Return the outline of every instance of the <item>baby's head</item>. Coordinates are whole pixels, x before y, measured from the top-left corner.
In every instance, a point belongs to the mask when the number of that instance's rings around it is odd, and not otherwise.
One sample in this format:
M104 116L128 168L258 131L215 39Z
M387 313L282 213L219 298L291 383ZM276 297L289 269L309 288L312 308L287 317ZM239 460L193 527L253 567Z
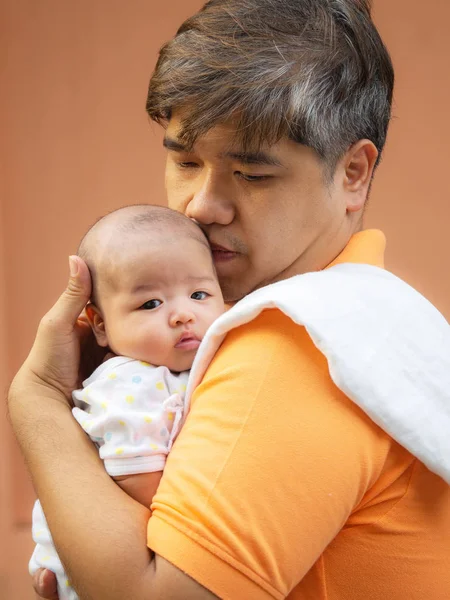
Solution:
M126 356L158 366L165 366L174 371L182 371L190 369L200 342L213 321L224 312L224 302L217 278L210 249L202 231L194 222L180 213L164 207L148 205L124 207L102 218L90 229L81 242L78 252L90 269L93 285L92 299L86 311L98 343L118 355Z

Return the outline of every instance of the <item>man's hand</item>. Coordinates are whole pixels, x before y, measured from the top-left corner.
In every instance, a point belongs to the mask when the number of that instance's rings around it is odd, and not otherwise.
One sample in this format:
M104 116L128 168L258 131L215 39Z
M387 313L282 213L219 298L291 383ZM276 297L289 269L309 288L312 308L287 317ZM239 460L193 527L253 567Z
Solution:
M35 574L33 578L33 586L36 593L39 597L45 600L59 600L57 589L56 577L54 573L46 569L39 569Z
M35 341L29 355L14 379L10 391L9 398L10 402L19 397L24 399L36 396L49 396L70 403L72 391L80 385L80 381L88 375L101 361L105 351L98 348L87 319L81 314L90 297L91 283L89 271L85 263L78 257L74 256L70 258L71 275L68 286L55 304L43 318L40 323ZM80 369L80 356L82 352L83 361Z

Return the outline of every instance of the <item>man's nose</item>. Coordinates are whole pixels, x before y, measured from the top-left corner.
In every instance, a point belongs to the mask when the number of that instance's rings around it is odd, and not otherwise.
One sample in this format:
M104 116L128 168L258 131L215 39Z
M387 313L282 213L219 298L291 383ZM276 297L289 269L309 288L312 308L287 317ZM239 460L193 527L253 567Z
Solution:
M199 177L198 181L193 182L192 196L187 204L185 212L186 216L196 221L200 224L205 225L219 224L224 226L229 224L234 220L235 209L232 197L233 192L232 188L232 184L219 177L212 174L205 174L203 177Z
M195 316L193 312L188 309L184 307L176 307L171 313L169 319L169 325L172 327L176 327L182 325L192 324L195 323Z

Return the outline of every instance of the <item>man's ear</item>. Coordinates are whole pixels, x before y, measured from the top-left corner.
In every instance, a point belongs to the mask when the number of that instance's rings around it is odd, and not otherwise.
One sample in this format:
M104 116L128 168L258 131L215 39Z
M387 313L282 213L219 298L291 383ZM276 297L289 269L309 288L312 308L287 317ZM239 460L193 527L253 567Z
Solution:
M344 185L347 192L347 212L356 212L363 209L368 195L373 173L378 156L378 151L374 144L370 140L364 139L354 144L348 151L345 156L344 161L345 176L344 177Z
M85 307L85 312L88 320L95 335L98 345L102 347L106 347L109 345L105 328L105 322L103 318L102 314L100 310L95 304L90 303Z

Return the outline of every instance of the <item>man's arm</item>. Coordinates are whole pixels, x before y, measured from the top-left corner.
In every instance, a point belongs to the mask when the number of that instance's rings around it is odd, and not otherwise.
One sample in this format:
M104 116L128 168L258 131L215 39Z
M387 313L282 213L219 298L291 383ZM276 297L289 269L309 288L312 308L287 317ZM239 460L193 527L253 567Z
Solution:
M29 468L36 491L41 501L60 557L81 598L88 600L122 600L127 597L136 600L158 600L164 598L210 600L215 597L174 567L151 555L146 544L146 533L149 511L122 491L110 478L105 471L96 449L73 418L70 407L71 392L79 385L79 364L80 344L89 332L85 322L80 322L78 318L90 295L90 276L85 263L77 257L72 257L69 285L57 302L41 322L34 345L26 361L13 381L8 398L10 420Z
M75 421L68 406L53 399L34 398L32 402L24 403L14 398L10 403L10 417L18 426L16 433L48 521L58 553L75 588L82 599L108 599L159 600L164 598L179 599L213 600L215 596L168 562L157 556L152 557L146 545L146 530L150 512L120 489L106 473L96 450Z

